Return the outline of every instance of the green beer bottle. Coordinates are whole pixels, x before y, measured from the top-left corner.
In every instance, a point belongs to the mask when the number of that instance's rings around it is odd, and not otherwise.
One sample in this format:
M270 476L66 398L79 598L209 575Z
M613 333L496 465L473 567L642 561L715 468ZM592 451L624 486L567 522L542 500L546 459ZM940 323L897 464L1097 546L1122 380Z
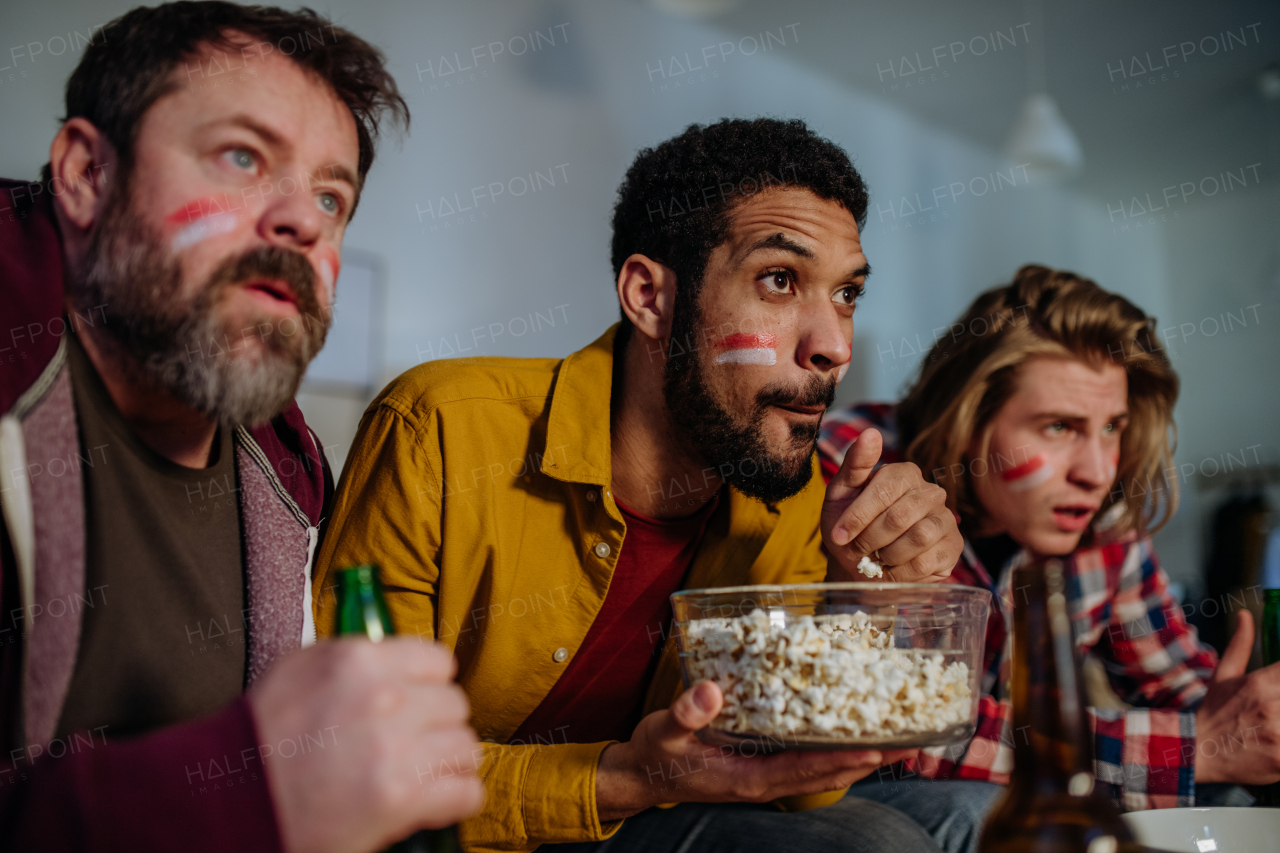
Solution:
M1273 664L1280 661L1280 589L1265 589L1264 594L1264 606L1261 630L1262 657L1264 666ZM1254 787L1253 792L1257 800L1257 805L1267 807L1280 807L1280 782L1268 785Z
M377 566L365 564L338 571L336 635L364 635L375 643L396 633L384 597ZM461 847L455 826L432 830L421 830L389 848L385 853L460 853Z

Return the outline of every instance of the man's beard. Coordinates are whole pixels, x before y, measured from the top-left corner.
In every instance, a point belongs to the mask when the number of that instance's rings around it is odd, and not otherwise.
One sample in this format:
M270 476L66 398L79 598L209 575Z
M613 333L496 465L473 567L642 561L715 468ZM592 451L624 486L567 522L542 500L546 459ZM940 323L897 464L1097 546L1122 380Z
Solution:
M813 375L799 387L772 382L759 391L744 424L725 409L709 387L701 356L706 347L696 345L685 354L668 357L664 369L664 399L674 421L708 465L716 468L722 479L745 494L771 504L801 492L813 476L812 459L820 426L817 422L792 423L786 449L775 453L767 447L763 434L763 423L770 407L778 405L829 407L834 401L836 382ZM677 304L671 338L676 342L706 342L697 306Z
M323 345L332 318L318 307L314 269L301 253L266 245L224 259L194 294L184 298L181 261L136 213L127 177L112 191L82 266L69 274L68 291L78 312L102 311L105 323L99 328L115 343L144 379L162 388L179 401L226 426L262 424L283 411L297 391L308 364ZM297 320L264 315L249 319L242 329L219 317L217 306L237 283L262 278L283 281L291 288L301 316ZM256 352L251 339L259 338L263 347Z

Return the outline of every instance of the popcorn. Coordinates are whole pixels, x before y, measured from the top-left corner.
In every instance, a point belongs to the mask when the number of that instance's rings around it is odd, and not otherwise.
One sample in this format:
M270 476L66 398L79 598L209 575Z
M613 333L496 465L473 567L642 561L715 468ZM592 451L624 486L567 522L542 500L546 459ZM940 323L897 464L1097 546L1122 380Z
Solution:
M874 561L868 556L863 556L856 567L859 572L865 576L871 578L879 578L883 576L883 569L879 562Z
M968 665L957 660L947 664L941 651L894 648L892 635L878 628L864 612L793 617L786 625L770 619L770 614L759 608L742 617L691 620L686 628L688 672L692 681L716 680L724 695L724 707L712 726L739 734L885 739L913 732L940 732L968 721L971 703Z

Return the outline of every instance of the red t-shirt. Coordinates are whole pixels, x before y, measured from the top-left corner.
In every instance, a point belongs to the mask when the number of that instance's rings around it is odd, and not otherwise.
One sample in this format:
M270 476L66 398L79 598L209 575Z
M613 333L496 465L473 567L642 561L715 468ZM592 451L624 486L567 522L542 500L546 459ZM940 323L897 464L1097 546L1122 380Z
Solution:
M669 596L678 590L702 539L708 521L718 502L718 494L695 514L681 518L660 520L643 516L617 502L627 524L626 535L605 601L578 651L547 696L512 736L512 742L591 743L610 740L628 741L640 718L648 684L668 631L671 615Z

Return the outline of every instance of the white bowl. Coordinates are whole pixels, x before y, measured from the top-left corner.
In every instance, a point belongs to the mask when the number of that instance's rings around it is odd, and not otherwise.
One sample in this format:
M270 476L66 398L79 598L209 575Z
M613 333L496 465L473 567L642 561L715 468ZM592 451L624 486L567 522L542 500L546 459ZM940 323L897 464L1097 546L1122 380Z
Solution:
M1280 850L1280 809L1214 807L1159 809L1125 813L1123 817L1141 844L1158 851L1172 853L1273 853Z

